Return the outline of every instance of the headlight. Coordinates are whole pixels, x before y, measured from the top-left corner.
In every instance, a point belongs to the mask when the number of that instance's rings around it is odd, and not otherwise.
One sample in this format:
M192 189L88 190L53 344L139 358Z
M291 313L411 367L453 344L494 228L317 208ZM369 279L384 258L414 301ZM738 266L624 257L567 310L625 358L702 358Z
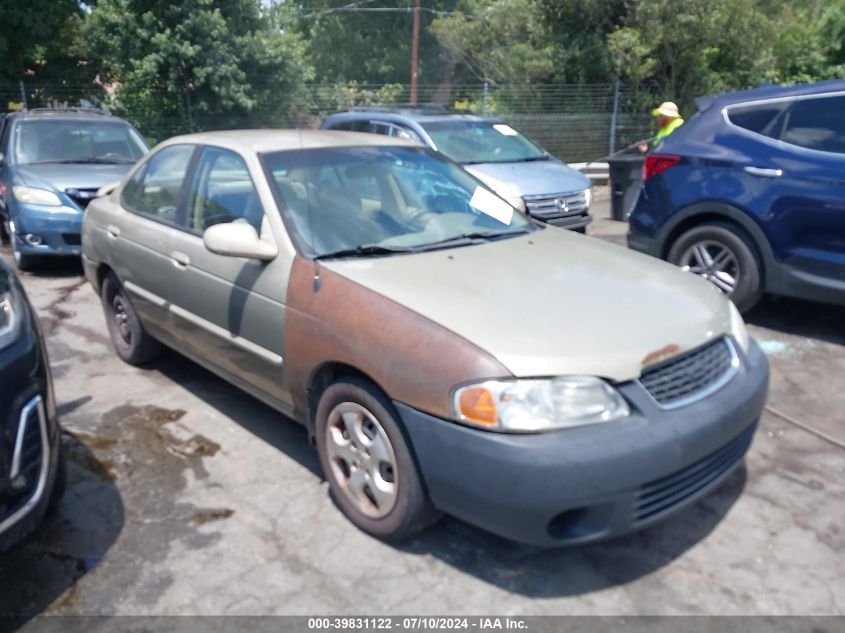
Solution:
M490 381L458 388L454 393L453 404L455 420L468 424L492 430L518 432L534 432L573 427L627 418L630 413L627 403L611 385L594 376L569 376L549 379L533 379Z
M56 194L50 191L43 189L25 186L14 186L13 190L15 197L19 202L49 206L62 206L62 202Z
M20 334L22 313L22 303L17 292L13 287L10 291L0 292L0 349L3 349L15 341Z
M584 190L584 194L587 207L589 207L591 203L591 187L588 187L588 188Z
M743 351L747 354L749 347L750 339L746 325L741 315L735 305L729 301L730 316L731 322L731 333Z

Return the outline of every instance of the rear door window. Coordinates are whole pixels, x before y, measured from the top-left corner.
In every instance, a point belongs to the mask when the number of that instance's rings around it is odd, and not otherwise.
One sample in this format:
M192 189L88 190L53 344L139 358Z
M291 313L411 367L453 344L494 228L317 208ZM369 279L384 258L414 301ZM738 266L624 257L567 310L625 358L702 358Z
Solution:
M130 180L124 188L122 196L123 206L134 212L162 221L170 223L178 222L178 208L184 180L195 149L195 145L173 145L165 148L155 154Z
M845 153L845 96L837 96L799 100L794 103L788 114L782 140L801 147L821 151L839 153Z

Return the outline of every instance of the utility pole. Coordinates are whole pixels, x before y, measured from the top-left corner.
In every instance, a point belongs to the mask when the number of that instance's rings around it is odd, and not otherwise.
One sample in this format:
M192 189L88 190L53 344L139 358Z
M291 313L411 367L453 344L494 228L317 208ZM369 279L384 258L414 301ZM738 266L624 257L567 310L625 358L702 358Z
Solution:
M418 72L419 50L420 22L420 14L421 0L415 0L415 5L413 17L413 30L412 49L411 72L411 82L410 101L412 105L416 105L418 98Z

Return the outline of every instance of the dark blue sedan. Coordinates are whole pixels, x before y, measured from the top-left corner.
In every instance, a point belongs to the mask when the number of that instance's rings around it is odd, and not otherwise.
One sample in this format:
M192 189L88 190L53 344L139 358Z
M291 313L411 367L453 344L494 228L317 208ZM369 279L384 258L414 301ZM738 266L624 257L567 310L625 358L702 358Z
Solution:
M697 99L698 113L646 157L642 191L630 216L629 247L669 261L711 281L745 311L754 306L764 292L845 304L845 81L839 80L784 88L771 86Z

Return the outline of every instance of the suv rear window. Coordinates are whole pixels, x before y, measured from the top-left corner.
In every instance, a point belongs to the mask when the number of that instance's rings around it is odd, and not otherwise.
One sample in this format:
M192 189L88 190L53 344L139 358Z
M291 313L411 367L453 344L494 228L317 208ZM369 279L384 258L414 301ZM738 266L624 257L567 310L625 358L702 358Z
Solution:
M730 108L727 113L729 120L735 125L752 132L775 138L779 135L778 117L786 108L787 102L778 102Z

